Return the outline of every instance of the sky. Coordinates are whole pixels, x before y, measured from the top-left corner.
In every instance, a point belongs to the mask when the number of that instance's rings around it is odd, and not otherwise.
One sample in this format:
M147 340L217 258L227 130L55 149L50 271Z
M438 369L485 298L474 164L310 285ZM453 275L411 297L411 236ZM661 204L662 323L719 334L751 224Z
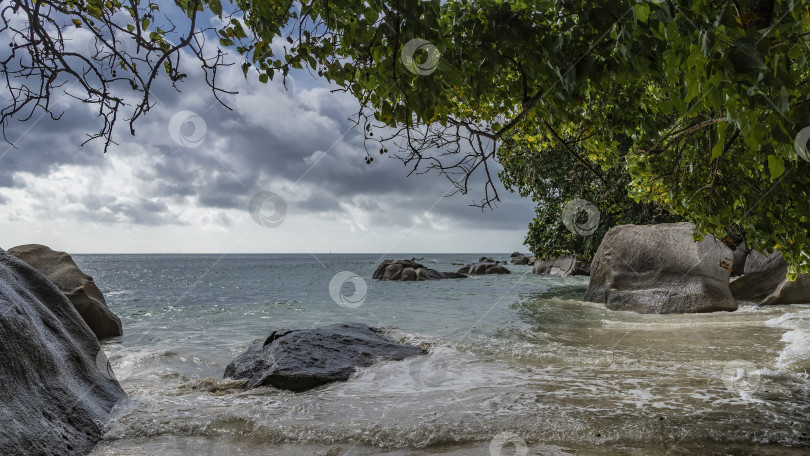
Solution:
M448 180L436 174L406 176L409 170L393 157L377 156L370 165L366 164L361 131L349 118L358 110L358 102L349 95L333 92L326 82L302 72L294 74L285 88L277 81L262 85L252 76L246 81L236 64L220 75L222 87L240 92L225 99L232 111L218 104L197 70L188 68L189 78L179 86L181 93L163 84L153 94L157 105L135 124L136 135L130 135L125 121L117 126L114 137L117 144L104 153L101 140L81 146L87 135L101 126L93 108L60 94L55 102L65 113L57 122L39 112L26 122L11 122L6 136L14 145L0 144L0 248L36 243L72 253L440 253L527 251L522 241L534 211L532 202L500 188L501 200L493 210L470 207L482 197L482 185L467 195L443 196L453 190ZM76 46L84 46L78 29Z

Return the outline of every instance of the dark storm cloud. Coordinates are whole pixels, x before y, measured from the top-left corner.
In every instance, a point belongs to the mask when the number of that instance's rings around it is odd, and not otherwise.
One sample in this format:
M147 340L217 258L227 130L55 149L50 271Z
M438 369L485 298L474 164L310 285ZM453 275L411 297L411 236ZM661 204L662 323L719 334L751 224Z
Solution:
M103 162L100 150L95 143L82 148L81 143L87 139L87 134L97 127L97 120L87 108L78 103L74 103L63 110L56 111L62 113L60 120L53 120L46 114L39 112L26 122L12 121L6 131L6 139L13 143L0 145L0 187L13 187L12 175L16 172L27 172L37 175L43 175L57 165L70 164L93 167L101 166Z
M198 73L181 85L182 93L158 84L155 107L136 124L136 137L131 137L123 121L115 134L120 146L110 148L108 156L124 157L136 163L130 173L137 179L137 195L117 194L118 189L103 189L108 196L86 197L80 203L86 212L75 216L94 216L109 224L125 220L144 225L180 223L166 204L194 204L206 208L246 210L250 197L260 190L273 190L283 195L291 211L334 217L349 216L346 206L363 211L374 225L406 225L429 210L452 224L473 228L523 230L533 216L532 204L503 190L502 201L494 212L468 206L480 198L480 193L442 198L452 187L444 178L434 175L405 177L409 170L398 160L376 154L374 163L366 166L362 131L348 118L357 112L357 101L344 94L332 94L326 87L296 92L285 90L278 84L247 83L236 73L222 79L226 88L235 87L242 93L226 99L233 111L218 105ZM87 173L101 173L105 163L100 140L80 148L85 134L97 128L99 119L84 105L72 103L61 121L43 120L23 136L30 123L15 125L11 137L22 136L15 149L0 158L0 186L12 186L12 173L25 172L44 177L58 165L70 164L84 167ZM206 134L201 146L186 148L172 140L168 127L173 115L182 110L192 111L205 120ZM231 224L227 217L211 223ZM390 218L391 209L398 215L396 221Z

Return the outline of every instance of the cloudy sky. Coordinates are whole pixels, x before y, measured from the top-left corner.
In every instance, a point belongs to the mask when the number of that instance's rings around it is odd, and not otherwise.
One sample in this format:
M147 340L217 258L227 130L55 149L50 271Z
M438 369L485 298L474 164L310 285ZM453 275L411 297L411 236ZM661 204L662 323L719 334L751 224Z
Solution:
M365 163L361 131L349 119L359 106L352 97L331 92L325 82L303 73L294 74L286 90L280 83L260 84L252 77L246 82L237 66L221 75L222 87L240 91L226 99L233 112L217 104L198 73L189 68L190 78L180 86L182 93L164 87L154 93L158 105L136 123L136 136L131 136L123 122L119 125L114 138L119 144L103 154L100 140L81 147L86 135L101 126L93 109L62 95L56 103L66 112L57 122L39 113L26 122L14 122L6 132L13 145L0 145L0 248L35 242L74 253L103 253L254 252L267 253L376 252L404 253L433 252L508 252L525 249L521 242L533 213L533 204L503 190L501 203L492 211L469 206L481 198L481 193L442 197L452 190L450 183L436 174L406 177L407 169L397 159L378 156L370 166ZM287 205L283 219L271 201L261 206L268 221L264 227L249 214L250 200L259 192L273 192Z

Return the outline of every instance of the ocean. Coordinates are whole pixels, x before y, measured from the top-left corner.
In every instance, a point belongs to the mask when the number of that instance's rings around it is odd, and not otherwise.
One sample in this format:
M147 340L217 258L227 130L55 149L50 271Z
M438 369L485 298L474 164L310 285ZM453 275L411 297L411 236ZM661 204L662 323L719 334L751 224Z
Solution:
M606 310L603 305L581 301L589 278L534 276L528 266L508 266L512 274L423 282L384 282L370 278L381 259L422 257L421 263L441 271L453 271L485 254L415 254L140 255L73 255L79 266L94 278L124 326L124 337L104 341L103 348L129 399L116 408L94 455L501 455L808 454L810 432L810 305L759 307L743 304L737 312L682 315L644 315ZM253 340L266 338L272 330L310 327L352 321L384 328L390 339L427 348L429 355L398 362L384 362L360 370L347 382L329 384L301 394L265 387L244 391L240 383L222 378L225 366Z

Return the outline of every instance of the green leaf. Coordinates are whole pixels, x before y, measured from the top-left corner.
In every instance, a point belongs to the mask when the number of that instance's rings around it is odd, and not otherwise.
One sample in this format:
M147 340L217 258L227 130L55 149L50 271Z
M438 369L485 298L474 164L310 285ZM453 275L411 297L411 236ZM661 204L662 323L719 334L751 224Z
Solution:
M785 171L785 166L784 161L781 157L774 155L768 155L768 166L771 177L775 179L781 176Z
M650 15L650 6L646 3L638 3L634 5L634 9L636 17L639 21L643 23L647 23Z
M222 11L222 6L220 0L209 0L208 5L212 13L220 17L221 17Z
M710 161L714 161L717 158L721 156L725 148L725 129L722 129L720 134L712 148L712 151Z

